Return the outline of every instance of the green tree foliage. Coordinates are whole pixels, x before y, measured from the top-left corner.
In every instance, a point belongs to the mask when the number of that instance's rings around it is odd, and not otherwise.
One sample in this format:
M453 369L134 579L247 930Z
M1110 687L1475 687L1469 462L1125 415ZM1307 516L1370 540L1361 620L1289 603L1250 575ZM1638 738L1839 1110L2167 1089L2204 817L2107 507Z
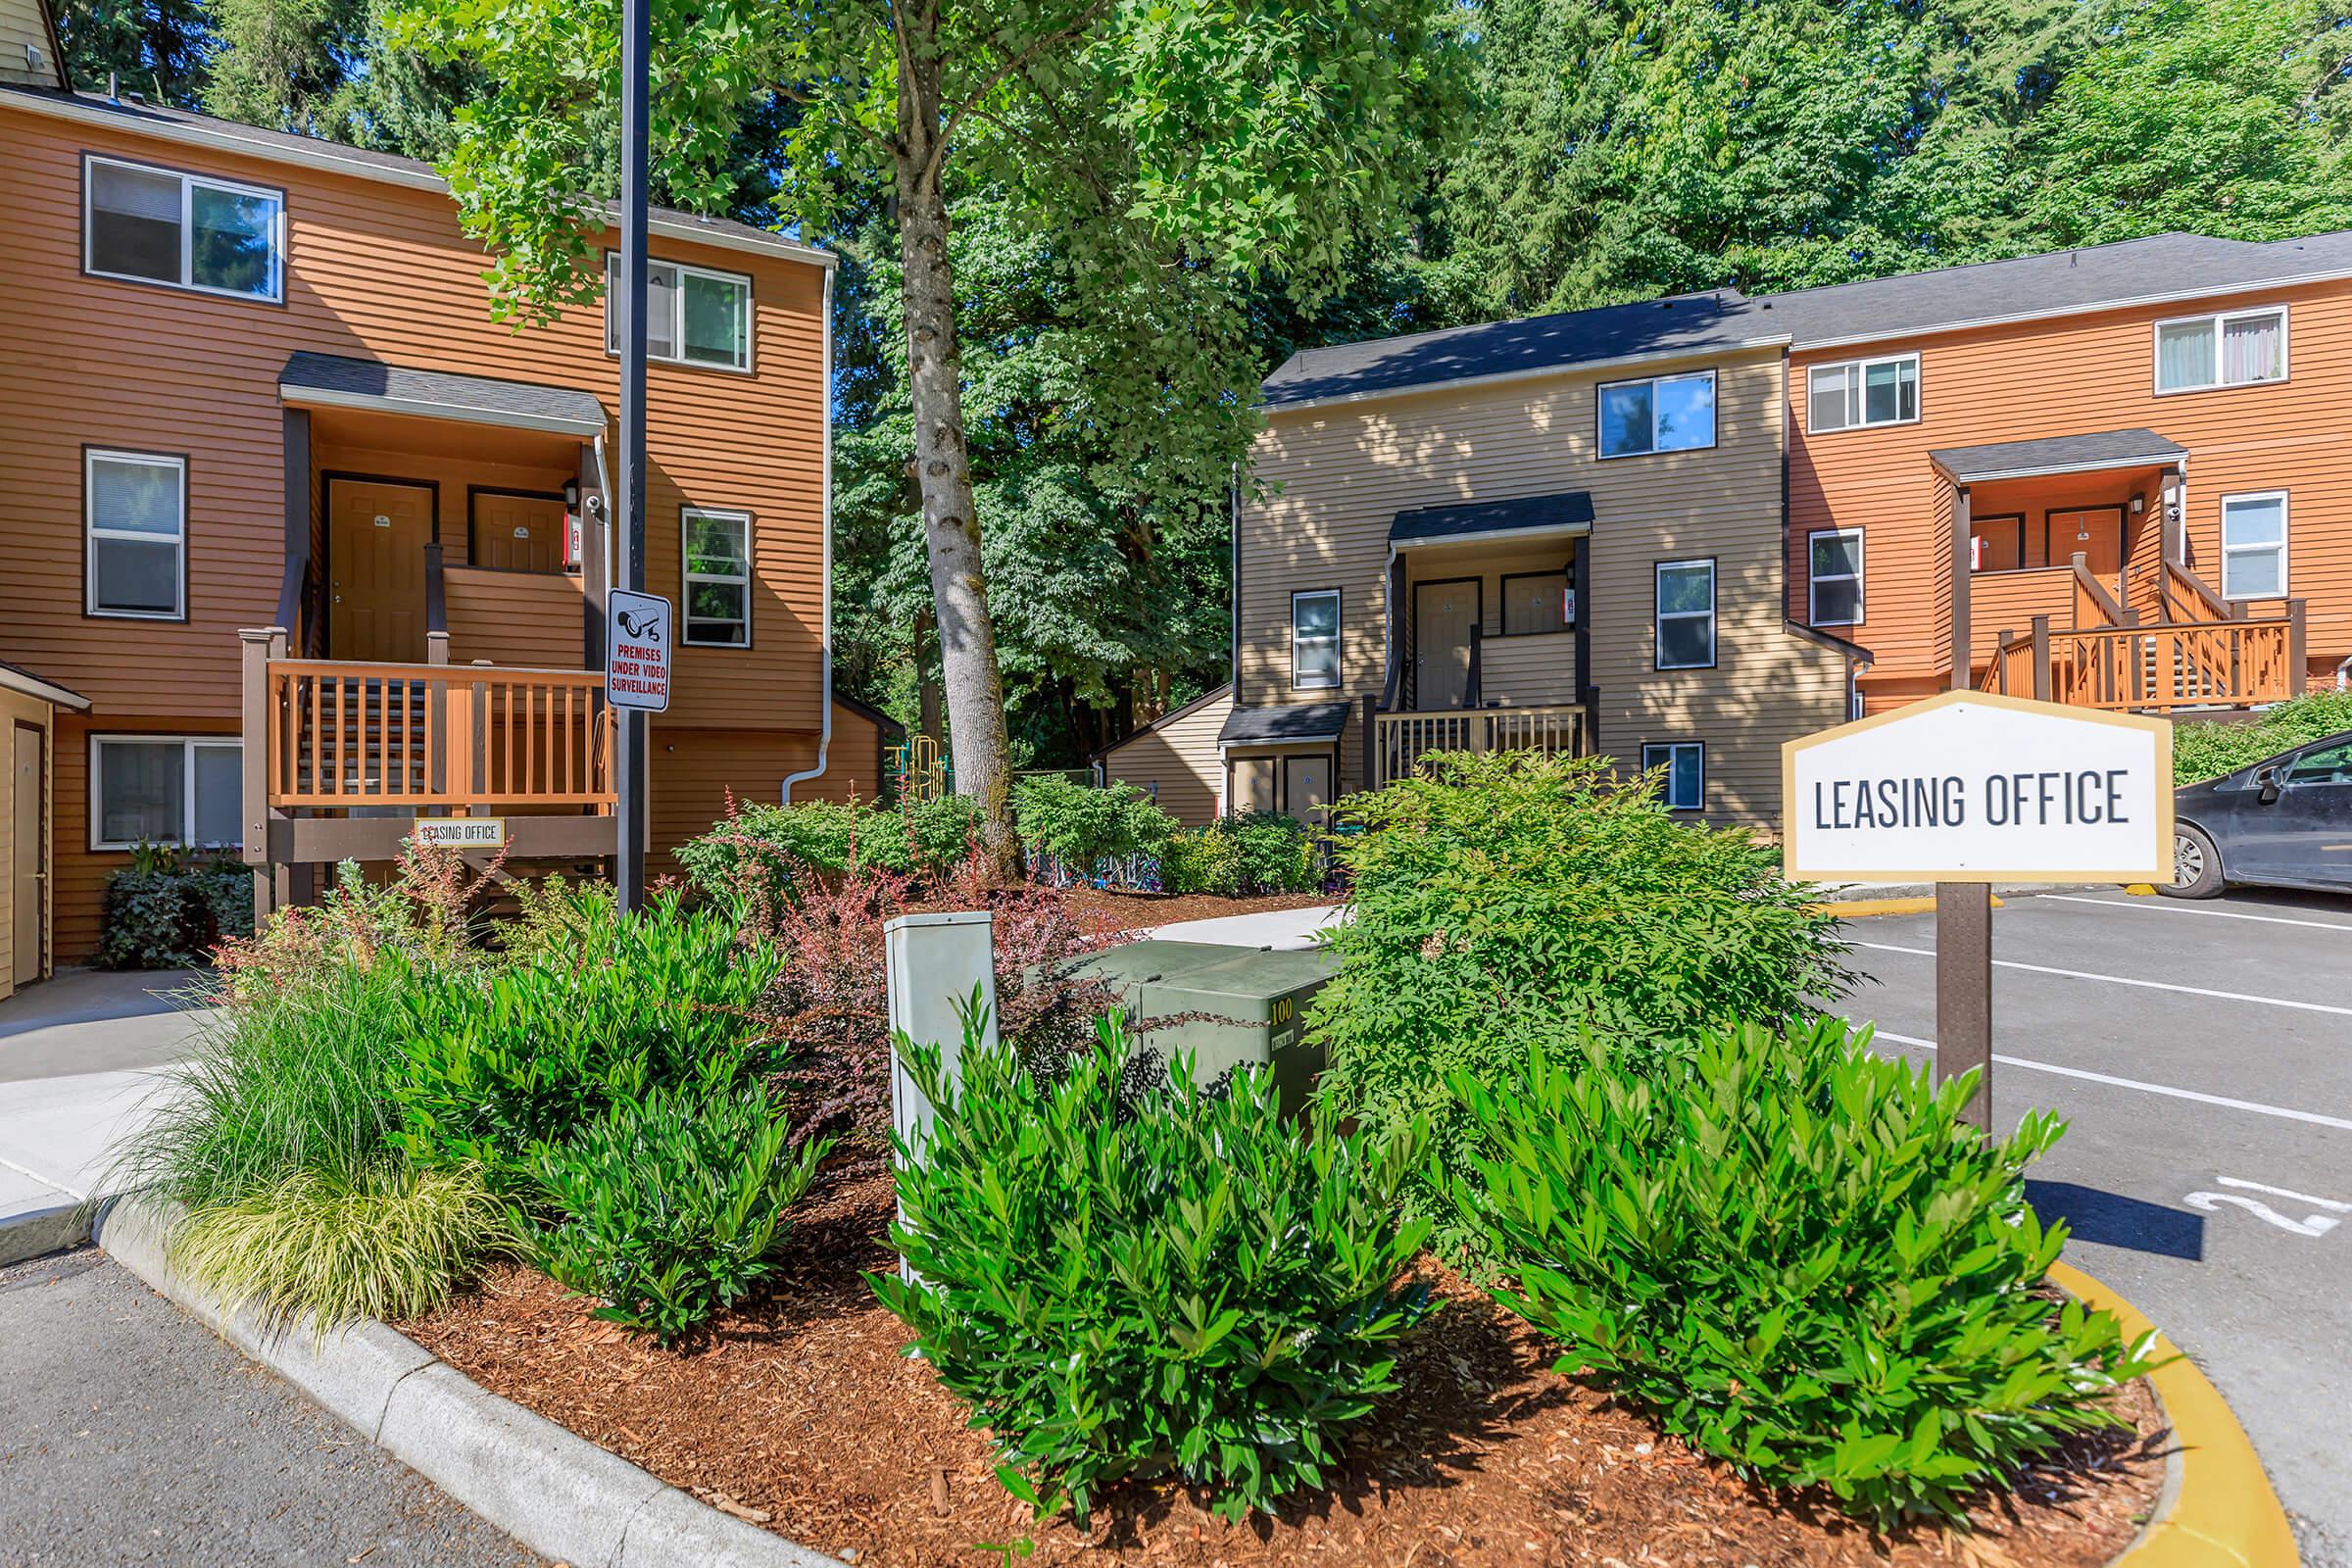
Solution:
M387 36L388 0L213 0L212 12L219 44L200 99L204 111L223 118L416 157L432 157L448 151L454 107L479 87L471 72L462 66L429 64L416 52L397 46Z
M160 96L163 102L181 107L192 107L208 75L207 66L215 41L209 6L202 0L58 0L56 16L71 84L85 90L104 91L112 76L121 90Z

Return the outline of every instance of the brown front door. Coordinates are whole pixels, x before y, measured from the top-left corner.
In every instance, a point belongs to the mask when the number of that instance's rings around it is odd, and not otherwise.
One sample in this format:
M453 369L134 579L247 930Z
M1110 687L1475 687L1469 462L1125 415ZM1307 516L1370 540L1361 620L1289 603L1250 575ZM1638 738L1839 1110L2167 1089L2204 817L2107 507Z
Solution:
M333 659L374 662L422 662L426 654L424 546L432 540L433 490L426 486L335 478L328 485L329 655Z
M2121 570L2123 510L2117 506L2075 511L2053 512L2047 514L2047 549L2050 564L2059 565L2069 564L2076 553L2084 553L2086 569L2094 575L2112 576Z
M1418 583L1415 590L1414 657L1415 671L1415 708L1426 710L1460 708L1467 699L1471 630L1480 612L1481 582L1475 579Z
M40 728L21 723L14 727L11 876L13 896L13 984L22 986L41 978L45 952L46 865L44 735Z
M497 491L475 491L472 500L471 564L494 569L551 573L564 571L566 514L562 496Z

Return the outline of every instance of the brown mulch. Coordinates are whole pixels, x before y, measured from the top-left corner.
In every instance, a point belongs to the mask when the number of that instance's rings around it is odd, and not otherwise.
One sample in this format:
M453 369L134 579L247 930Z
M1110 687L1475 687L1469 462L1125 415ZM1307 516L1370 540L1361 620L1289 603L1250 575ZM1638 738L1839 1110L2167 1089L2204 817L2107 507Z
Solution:
M1120 930L1254 912L1327 906L1341 902L1338 895L1323 893L1268 895L1245 898L1229 898L1206 894L1176 895L1107 890L1088 886L1071 889L1069 896L1073 905L1090 915L1100 915Z
M1807 1502L1777 1502L1586 1386L1546 1370L1553 1356L1530 1330L1451 1275L1438 1271L1446 1304L1401 1357L1404 1387L1368 1422L1329 1493L1287 1505L1278 1520L1229 1527L1177 1488L1134 1489L1099 1510L1091 1539L1064 1519L1039 1523L996 1482L990 1445L922 1363L903 1357L904 1327L876 1303L860 1273L896 1263L879 1238L893 1207L887 1168L870 1161L833 1169L798 1210L786 1273L674 1354L596 1320L543 1276L513 1266L406 1332L476 1380L731 1513L866 1568L978 1568L1006 1563L1004 1544L1034 1541L1033 1564L1137 1563L1244 1568L1317 1562L1407 1568L1589 1565L1604 1568L1770 1568L1775 1565L2096 1568L2132 1542L2161 1484L2165 1435L2143 1382L2119 1396L2136 1430L2077 1440L2059 1462L2031 1469L2013 1496L1980 1506L1973 1537L1929 1530L1883 1541Z

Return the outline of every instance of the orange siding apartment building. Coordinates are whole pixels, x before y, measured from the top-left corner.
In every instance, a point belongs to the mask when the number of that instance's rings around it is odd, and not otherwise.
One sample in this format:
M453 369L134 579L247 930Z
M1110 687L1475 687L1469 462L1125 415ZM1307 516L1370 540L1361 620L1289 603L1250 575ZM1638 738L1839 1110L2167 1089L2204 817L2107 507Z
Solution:
M94 951L105 884L139 841L235 846L297 898L308 866L342 857L382 858L416 814L503 814L514 855L582 861L612 848L610 727L602 702L603 599L612 558L605 494L618 375L599 303L520 331L491 318L481 248L464 236L446 187L422 164L65 88L37 47L0 76L0 264L17 327L0 346L0 530L10 549L0 652L18 689L55 695L20 765L48 775L36 847L9 835L11 904L45 903L44 919L11 926L45 949L24 976ZM659 212L654 219L646 586L676 603L671 705L651 731L652 867L721 812L724 800L875 793L884 720L828 698L829 255L741 224Z

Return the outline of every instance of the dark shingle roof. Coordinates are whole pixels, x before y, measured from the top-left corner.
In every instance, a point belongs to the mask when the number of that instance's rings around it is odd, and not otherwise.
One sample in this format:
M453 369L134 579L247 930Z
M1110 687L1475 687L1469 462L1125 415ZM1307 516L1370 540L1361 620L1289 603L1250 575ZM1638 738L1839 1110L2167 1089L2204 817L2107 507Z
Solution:
M1348 705L1344 701L1309 704L1281 704L1233 709L1218 737L1224 744L1262 744L1326 741L1338 739L1345 726Z
M1782 330L1768 320L1756 322L1740 295L1725 291L1461 327L1298 352L1262 383L1262 402L1273 408L1320 399L1396 390L1412 386L1620 359L1700 352L1769 339Z
M279 376L279 391L299 402L305 392L327 394L329 400L373 399L414 406L420 415L534 428L559 428L590 435L602 433L608 425L604 407L595 396L580 390L386 365L378 362L302 351L291 355Z
M1590 494L1582 490L1497 501L1424 508L1396 514L1389 536L1392 543L1430 543L1462 536L1544 529L1592 523L1594 514Z
M2145 427L1931 451L1931 460L1958 482L1980 482L2001 477L2147 466L2172 462L2185 455L2185 449Z

